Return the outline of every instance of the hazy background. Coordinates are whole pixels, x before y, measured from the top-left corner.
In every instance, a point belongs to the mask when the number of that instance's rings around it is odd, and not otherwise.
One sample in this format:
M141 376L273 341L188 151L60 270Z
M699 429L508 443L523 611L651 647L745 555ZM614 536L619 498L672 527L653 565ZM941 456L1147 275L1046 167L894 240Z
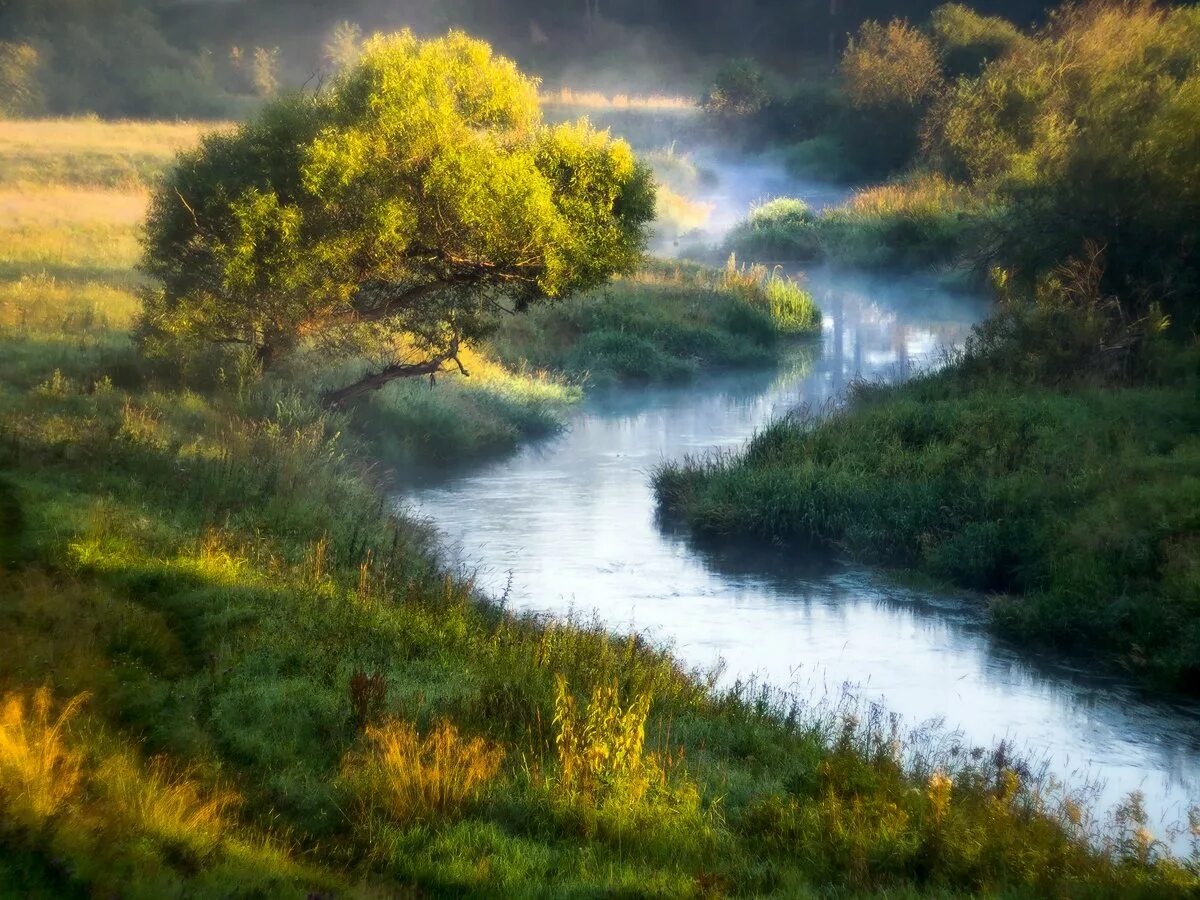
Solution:
M36 53L39 93L29 111L55 114L91 112L104 116L237 116L251 99L306 82L331 69L326 47L340 22L354 23L366 34L409 27L424 34L457 27L484 37L554 87L565 85L611 91L695 94L716 69L731 57L751 56L783 74L829 66L849 34L865 19L903 16L922 22L941 0L527 0L211 0L0 0L0 89L18 65L29 66L27 47ZM981 0L972 5L981 12L997 12L1022 25L1042 15L1047 5L1033 0Z

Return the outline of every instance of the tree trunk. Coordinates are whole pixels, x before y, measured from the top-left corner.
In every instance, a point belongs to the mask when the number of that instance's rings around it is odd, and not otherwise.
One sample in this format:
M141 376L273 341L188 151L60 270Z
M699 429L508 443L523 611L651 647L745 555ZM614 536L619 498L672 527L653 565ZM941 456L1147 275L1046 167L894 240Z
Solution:
M465 377L468 373L457 358L460 340L456 336L445 351L418 363L398 363L390 365L377 372L366 375L358 381L339 389L327 392L322 399L325 406L332 409L341 408L367 394L378 390L394 380L425 375L433 375L442 370L446 362L454 362Z

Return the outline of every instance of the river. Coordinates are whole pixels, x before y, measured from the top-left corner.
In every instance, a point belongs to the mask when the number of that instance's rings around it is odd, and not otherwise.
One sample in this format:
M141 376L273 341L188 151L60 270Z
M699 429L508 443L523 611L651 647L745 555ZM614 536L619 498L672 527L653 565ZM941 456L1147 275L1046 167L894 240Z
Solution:
M797 348L775 369L707 377L685 387L622 390L589 397L559 437L530 445L512 457L464 471L425 472L396 502L439 528L450 556L474 574L480 587L520 610L597 618L615 631L635 630L672 646L688 664L705 668L723 662L723 680L756 678L814 703L835 699L848 689L862 701L878 701L914 727L932 722L969 746L1006 742L1075 790L1088 784L1095 809L1110 810L1133 790L1143 793L1154 834L1180 853L1188 850L1187 835L1168 836L1200 799L1200 703L1147 698L1119 677L1100 676L1064 660L1005 644L985 630L982 598L907 589L875 571L778 549L729 544L703 548L659 521L649 475L659 463L691 455L739 448L766 422L797 407L821 408L837 401L853 378L892 378L937 361L944 349L959 344L986 310L980 300L913 279L877 279L817 272L809 281L825 314L823 338L814 346Z

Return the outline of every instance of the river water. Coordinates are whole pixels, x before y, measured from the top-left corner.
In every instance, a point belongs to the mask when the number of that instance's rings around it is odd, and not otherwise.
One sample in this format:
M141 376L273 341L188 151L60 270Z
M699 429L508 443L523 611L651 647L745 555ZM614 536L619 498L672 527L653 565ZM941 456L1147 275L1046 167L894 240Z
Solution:
M821 342L798 347L774 370L708 377L685 387L623 390L592 397L573 415L565 434L527 447L510 458L464 471L423 473L397 503L439 528L449 554L495 596L506 593L511 609L596 618L618 632L637 631L673 646L684 662L704 668L723 662L723 680L755 678L814 702L835 698L847 689L864 701L878 701L913 727L936 721L971 747L1006 741L1074 789L1088 784L1097 810L1109 810L1133 790L1143 793L1153 832L1178 852L1187 852L1187 836L1168 837L1200 799L1200 704L1145 698L1119 678L1095 675L1059 659L1006 645L985 631L981 598L909 590L870 570L774 548L725 545L701 548L659 521L649 475L660 462L739 447L770 419L799 407L820 408L837 400L854 378L892 378L937 361L942 350L960 343L985 310L980 301L917 280L864 278L821 273L809 280L826 317Z

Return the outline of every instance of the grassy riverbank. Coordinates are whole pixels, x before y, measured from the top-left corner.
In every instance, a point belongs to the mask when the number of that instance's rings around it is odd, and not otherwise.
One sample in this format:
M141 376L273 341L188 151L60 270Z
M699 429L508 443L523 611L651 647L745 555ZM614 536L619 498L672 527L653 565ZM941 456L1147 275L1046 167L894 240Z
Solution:
M1050 644L1124 669L1149 683L1194 693L1200 690L1200 556L1195 538L1200 522L1200 414L1195 347L1181 348L1163 339L1144 351L1154 367L1140 378L1108 382L1096 368L1100 356L1076 313L1015 313L1004 310L974 337L964 357L948 368L898 386L860 385L845 408L824 419L795 417L772 424L739 455L665 467L656 477L662 505L701 533L754 535L767 540L822 545L871 563L913 569L990 596L989 609L996 627L1027 642Z
M793 707L749 688L716 692L660 649L579 623L550 624L511 616L441 568L427 531L389 513L371 460L387 453L376 436L313 402L313 373L297 368L264 382L229 367L206 379L201 369L137 357L128 332L137 307L131 189L85 204L67 190L8 185L9 201L26 216L0 232L0 597L0 896L395 896L475 893L525 896L924 895L996 892L1011 896L1179 896L1197 883L1195 868L1161 859L1134 808L1103 851L1086 849L1087 810L1045 794L1010 755L936 744L848 701L822 709ZM560 381L512 374L479 355L479 378L456 386L461 402L485 405L511 389L521 410L560 402ZM395 414L424 419L397 393Z

